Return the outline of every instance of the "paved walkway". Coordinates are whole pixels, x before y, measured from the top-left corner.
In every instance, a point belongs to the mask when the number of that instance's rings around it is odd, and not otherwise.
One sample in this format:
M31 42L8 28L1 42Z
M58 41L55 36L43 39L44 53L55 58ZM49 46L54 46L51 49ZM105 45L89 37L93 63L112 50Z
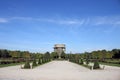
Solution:
M76 64L66 61L54 61L50 62L46 64L39 66L33 69L20 69L20 66L14 66L2 68L0 68L0 80L120 80L120 69L119 67L115 67L107 66L106 65L105 70L90 70L86 68Z

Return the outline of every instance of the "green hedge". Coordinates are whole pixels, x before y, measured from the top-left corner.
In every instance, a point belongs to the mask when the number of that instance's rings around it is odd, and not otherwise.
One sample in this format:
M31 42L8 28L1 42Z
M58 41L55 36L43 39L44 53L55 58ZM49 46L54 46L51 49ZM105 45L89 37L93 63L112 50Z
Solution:
M24 64L24 69L30 69L31 68L30 65L29 61L26 61L25 66Z
M98 61L95 61L93 67L93 69L100 69L100 65L99 65Z
M32 65L32 67L37 66L36 58L35 60L34 58Z

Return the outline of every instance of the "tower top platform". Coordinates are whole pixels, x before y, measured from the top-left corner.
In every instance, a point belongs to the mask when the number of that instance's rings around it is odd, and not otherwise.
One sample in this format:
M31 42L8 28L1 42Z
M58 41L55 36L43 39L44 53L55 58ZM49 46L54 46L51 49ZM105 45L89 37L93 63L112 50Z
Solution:
M55 44L54 47L65 47L65 44Z

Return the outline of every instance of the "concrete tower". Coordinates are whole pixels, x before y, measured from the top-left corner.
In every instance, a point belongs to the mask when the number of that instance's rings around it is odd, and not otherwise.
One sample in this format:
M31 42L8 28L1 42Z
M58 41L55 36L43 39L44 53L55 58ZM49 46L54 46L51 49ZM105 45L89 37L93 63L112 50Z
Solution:
M59 56L59 60L61 57L61 53L64 52L65 52L66 46L65 48L65 44L55 44L54 47L54 52L58 52L57 53Z

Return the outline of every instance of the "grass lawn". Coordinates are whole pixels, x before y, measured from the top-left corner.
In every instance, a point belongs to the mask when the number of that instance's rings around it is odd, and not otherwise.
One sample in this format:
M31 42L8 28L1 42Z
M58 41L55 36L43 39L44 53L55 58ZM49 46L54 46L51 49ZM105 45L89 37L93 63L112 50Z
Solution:
M3 67L13 66L23 64L26 62L20 62L22 63L17 63L5 64L0 64L0 68Z
M99 62L99 63L104 65L115 66L120 67L120 64L119 64L107 63Z

